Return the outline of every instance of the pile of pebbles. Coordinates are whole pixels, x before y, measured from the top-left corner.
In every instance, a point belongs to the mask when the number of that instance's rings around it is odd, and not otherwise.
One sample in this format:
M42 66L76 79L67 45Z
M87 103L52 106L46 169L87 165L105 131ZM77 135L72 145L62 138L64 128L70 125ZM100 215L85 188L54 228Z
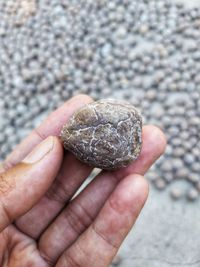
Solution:
M79 93L86 93L97 99L110 97L128 100L142 111L145 123L154 123L164 130L168 139L168 145L166 153L151 170L147 176L159 190L170 189L170 194L173 199L186 198L190 200L198 199L200 192L200 49L200 8L187 8L170 0L71 0L67 1L57 0L8 0L0 2L0 152L1 160L50 112L72 96ZM186 190L176 184L180 181L187 184Z

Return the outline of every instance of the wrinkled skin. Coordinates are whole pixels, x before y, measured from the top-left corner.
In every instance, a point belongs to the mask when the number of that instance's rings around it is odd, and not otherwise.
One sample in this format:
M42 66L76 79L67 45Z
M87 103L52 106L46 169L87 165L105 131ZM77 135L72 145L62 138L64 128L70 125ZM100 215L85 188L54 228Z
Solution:
M117 252L121 244L135 222L146 200L148 193L148 186L143 175L158 157L163 153L166 143L162 132L154 126L144 126L143 131L143 144L141 153L138 159L131 166L113 172L103 171L77 196L71 200L77 190L93 169L80 162L70 153L63 154L62 145L57 137L63 125L76 110L85 104L92 101L88 96L80 95L70 100L52 114L17 147L0 166L0 266L7 267L44 267L51 266L62 267L66 266L75 267L108 267Z

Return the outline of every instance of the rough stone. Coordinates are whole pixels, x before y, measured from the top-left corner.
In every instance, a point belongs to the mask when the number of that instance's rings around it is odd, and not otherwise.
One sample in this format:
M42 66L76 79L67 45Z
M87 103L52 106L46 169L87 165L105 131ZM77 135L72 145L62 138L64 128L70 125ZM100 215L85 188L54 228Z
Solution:
M127 166L138 157L141 149L142 139L141 133L142 129L142 120L141 116L135 108L128 103L116 100L98 100L100 101L93 102L85 106L76 112L69 121L63 128L60 135L65 148L75 154L78 159L90 165L103 169L115 169Z

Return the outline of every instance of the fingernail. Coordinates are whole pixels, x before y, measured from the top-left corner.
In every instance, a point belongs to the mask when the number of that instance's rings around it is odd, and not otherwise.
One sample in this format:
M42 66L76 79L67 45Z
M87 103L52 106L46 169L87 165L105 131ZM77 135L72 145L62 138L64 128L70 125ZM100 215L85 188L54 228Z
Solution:
M54 144L54 140L53 136L51 136L45 139L45 140L35 147L33 151L29 154L26 157L23 161L25 163L32 164L37 162L44 158L53 148Z

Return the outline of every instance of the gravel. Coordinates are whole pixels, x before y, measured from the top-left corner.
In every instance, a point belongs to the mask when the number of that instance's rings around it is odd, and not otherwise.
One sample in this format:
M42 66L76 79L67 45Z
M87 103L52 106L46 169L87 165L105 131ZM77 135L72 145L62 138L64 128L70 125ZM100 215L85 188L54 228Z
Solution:
M178 178L188 183L188 191L183 194L186 199L196 200L198 196L200 173L200 62L200 52L199 48L200 40L200 8L190 6L186 7L171 0L143 0L109 1L75 0L71 1L51 0L33 0L25 1L18 0L14 1L0 1L0 109L0 156L2 160L6 157L13 147L37 125L50 112L72 96L82 92L88 94L96 99L105 98L113 98L126 99L142 111L145 123L154 123L165 131L168 141L167 153L156 163L153 173L149 174L149 178L156 187L163 190L170 184L173 193L173 184ZM177 198L170 193L173 199Z

